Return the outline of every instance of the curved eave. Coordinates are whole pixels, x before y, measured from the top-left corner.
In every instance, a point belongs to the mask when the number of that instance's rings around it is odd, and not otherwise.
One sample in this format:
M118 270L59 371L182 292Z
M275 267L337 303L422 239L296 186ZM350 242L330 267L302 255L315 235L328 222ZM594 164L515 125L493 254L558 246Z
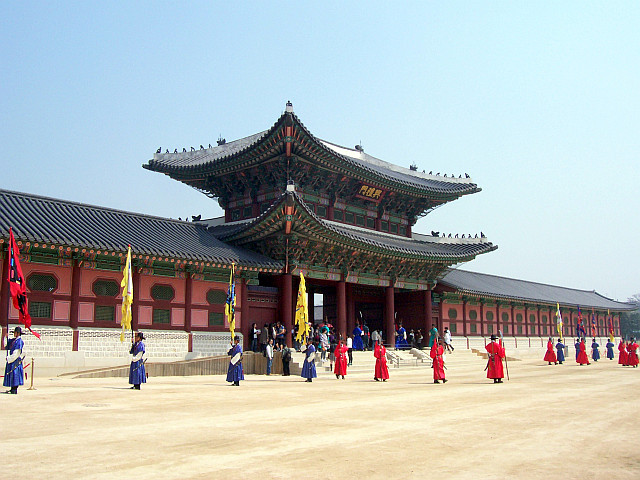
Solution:
M369 165L363 160L358 160L339 153L314 136L294 113L284 112L269 130L225 144L231 147L237 142L242 143L240 148L229 148L229 153L220 155L207 161L207 159L218 147L191 152L156 154L143 168L168 175L175 179L199 188L199 183L207 176L217 176L227 174L239 169L249 168L257 161L262 158L264 153L275 147L281 148L284 141L283 127L289 117L291 126L298 127L298 134L294 136L294 149L301 149L296 154L302 157L302 153L321 162L326 169L354 176L378 186L413 196L450 200L481 191L479 187L469 179L469 182L435 176L423 180L443 185L427 185L411 178L413 174L399 173L403 179L386 172L384 167ZM179 165L188 160L191 165ZM200 158L204 160L200 163L195 163ZM301 136L306 137L306 143Z
M459 241L455 243L434 239L433 245L454 247L461 246L477 246L471 251L458 253L450 252L431 252L412 247L411 243L415 243L415 247L432 242L421 242L413 241L399 237L380 235L373 232L365 236L358 235L356 231L350 231L349 227L340 227L332 225L316 216L296 193L286 193L260 216L253 220L230 228L225 232L222 227L218 238L226 242L238 242L246 238L260 238L282 230L283 226L279 216L265 234L265 224L280 214L279 210L283 207L288 195L293 196L296 218L296 222L300 222L309 234L328 243L347 245L353 250L422 263L432 262L452 264L473 260L477 255L496 250L497 246L484 240L480 241L471 240L463 243ZM386 243L385 240L403 243L404 246ZM371 238L371 236L379 236L379 239ZM299 226L295 225L294 234Z

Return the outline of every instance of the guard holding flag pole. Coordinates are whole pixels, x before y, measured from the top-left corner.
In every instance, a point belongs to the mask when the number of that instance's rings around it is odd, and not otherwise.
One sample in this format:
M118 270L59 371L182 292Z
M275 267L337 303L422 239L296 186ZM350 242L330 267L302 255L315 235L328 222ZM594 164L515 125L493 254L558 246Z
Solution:
M6 364L3 383L3 386L10 387L10 390L4 393L16 394L19 386L24 384L23 358L22 351L24 343L21 337L22 332L20 327L15 327L14 332L14 338L7 341L5 348L7 351ZM2 340L4 344L6 333Z
M242 348L240 345L240 340L239 336L235 336L234 340L235 344L232 344L230 349L227 354L231 356L226 381L231 383L235 386L239 386L239 381L244 379L242 361Z
M306 354L304 364L301 373L301 377L306 378L306 382L311 383L313 378L316 378L317 376L315 364L315 358L316 350L311 340L307 338L306 341L306 348L305 352Z
M142 332L137 332L135 338L135 342L132 342L130 353L133 357L130 365L129 380L129 384L133 385L130 389L140 390L141 383L146 383L146 376L145 365L146 359L143 361L143 356L145 352L145 346L143 342L144 336Z
M504 373L502 359L506 357L504 347L502 341L502 334L498 344L496 342L497 338L495 334L491 334L491 342L485 347L488 353L488 361L485 370L487 370L487 378L493 379L493 383L503 383Z

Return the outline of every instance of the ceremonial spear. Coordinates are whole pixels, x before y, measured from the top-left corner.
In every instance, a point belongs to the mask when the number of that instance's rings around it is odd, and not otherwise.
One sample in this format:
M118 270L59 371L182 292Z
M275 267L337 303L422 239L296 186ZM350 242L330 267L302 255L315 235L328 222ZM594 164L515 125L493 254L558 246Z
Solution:
M508 365L507 356L505 350L505 367L507 376L507 380L510 380L509 376ZM500 329L499 331L500 339L504 350L504 344L502 331Z

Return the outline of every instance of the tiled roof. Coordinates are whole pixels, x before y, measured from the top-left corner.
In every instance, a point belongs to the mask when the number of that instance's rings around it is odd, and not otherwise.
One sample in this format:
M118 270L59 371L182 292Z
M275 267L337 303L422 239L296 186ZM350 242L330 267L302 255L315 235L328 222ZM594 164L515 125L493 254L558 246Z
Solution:
M576 307L576 306L592 308L618 310L632 310L637 308L630 304L609 299L593 291L580 290L497 276L455 269L451 269L439 282L464 293L481 295L500 298L546 303L554 305L558 302L561 306Z
M281 263L254 252L224 244L208 231L205 226L194 223L116 210L5 190L0 190L0 237L7 239L9 235L9 227L12 227L17 240L121 252L125 252L130 243L135 254L154 255L177 259L192 260L229 264L235 262L241 265L280 269Z
M306 128L295 114L285 112L270 129L244 138L210 148L176 153L156 153L152 159L142 167L150 170L169 174L193 171L203 172L209 167L234 158L248 151L257 145L283 125L287 116L305 132L317 150L334 158L337 163L347 164L359 170L395 183L425 191L457 195L473 193L482 190L469 178L457 178L423 173L405 168L386 162L367 154L363 151L343 147L317 138Z
M232 224L223 224L209 228L221 240L227 240L245 231L257 228L261 222L286 201L287 196L292 196L299 207L303 209L308 216L313 218L320 229L324 229L327 233L335 235L343 241L349 243L357 242L384 250L391 254L407 255L424 257L424 260L446 260L452 263L492 251L499 248L484 238L454 239L421 235L419 240L375 231L323 219L317 216L305 203L301 196L294 192L285 192L270 208L257 218Z

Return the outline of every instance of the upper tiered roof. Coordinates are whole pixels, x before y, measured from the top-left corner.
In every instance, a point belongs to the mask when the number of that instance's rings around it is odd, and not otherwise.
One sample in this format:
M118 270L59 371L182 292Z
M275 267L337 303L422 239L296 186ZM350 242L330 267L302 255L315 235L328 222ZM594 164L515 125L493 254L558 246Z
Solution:
M457 178L423 173L391 164L370 155L359 149L350 149L315 137L292 111L285 111L270 129L244 138L208 148L174 153L157 153L143 168L163 173L208 193L213 197L223 196L225 192L211 180L234 171L247 169L284 154L288 142L293 154L316 163L319 168L344 175L413 197L435 199L441 202L449 201L464 195L482 190L469 177ZM292 135L285 135L285 126L292 127Z

